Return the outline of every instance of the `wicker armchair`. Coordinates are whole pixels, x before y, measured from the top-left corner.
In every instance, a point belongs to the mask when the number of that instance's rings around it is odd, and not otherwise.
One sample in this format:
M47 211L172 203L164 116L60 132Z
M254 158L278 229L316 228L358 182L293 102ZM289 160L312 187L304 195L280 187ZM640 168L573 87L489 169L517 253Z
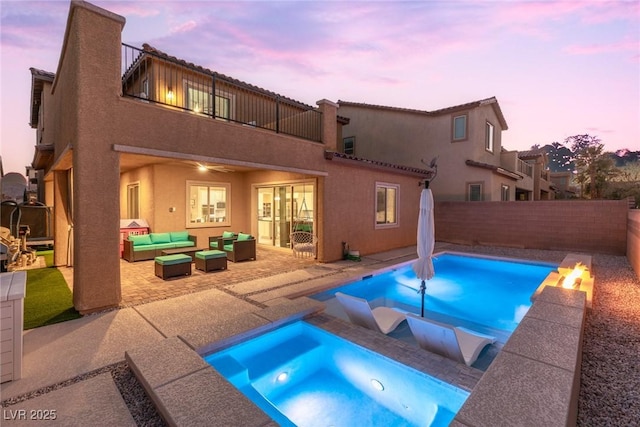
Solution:
M307 256L316 258L316 249L318 240L316 236L309 232L303 231L297 231L290 234L291 247L293 251L294 256L299 257L297 256L303 257Z

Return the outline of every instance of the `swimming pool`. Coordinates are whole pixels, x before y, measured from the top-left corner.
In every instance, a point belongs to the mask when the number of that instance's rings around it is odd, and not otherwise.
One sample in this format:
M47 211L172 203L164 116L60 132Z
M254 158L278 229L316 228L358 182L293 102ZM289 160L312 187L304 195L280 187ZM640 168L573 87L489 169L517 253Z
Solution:
M500 342L505 342L531 306L530 297L550 272L556 270L557 264L533 262L523 260L490 258L452 253L441 253L433 258L435 277L426 282L425 316L457 326L462 326L497 337ZM334 296L336 291L367 299L372 307L385 306L394 307L420 315L421 297L418 292L420 281L412 270L413 261L401 264L387 271L311 296L315 299L327 303L326 313L339 317L346 317Z
M445 426L449 424L468 396L468 392L438 380L302 321L298 321L222 351L206 356L205 360L277 422L284 426L340 426L371 425L418 426Z

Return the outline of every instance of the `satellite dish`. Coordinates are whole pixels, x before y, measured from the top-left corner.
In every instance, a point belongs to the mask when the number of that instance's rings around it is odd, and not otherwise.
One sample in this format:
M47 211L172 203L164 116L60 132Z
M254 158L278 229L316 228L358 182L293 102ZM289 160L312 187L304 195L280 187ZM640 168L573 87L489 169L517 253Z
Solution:
M25 192L27 188L27 183L26 178L22 175L18 173L13 172L5 175L0 179L0 186L2 194L2 200L6 200L23 201Z

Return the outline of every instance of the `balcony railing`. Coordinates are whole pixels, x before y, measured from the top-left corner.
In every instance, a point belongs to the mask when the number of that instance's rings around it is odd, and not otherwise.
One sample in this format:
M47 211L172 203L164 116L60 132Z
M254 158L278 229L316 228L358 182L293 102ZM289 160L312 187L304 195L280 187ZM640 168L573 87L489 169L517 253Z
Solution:
M203 116L267 130L317 142L322 141L322 113L315 108L276 94L160 53L151 49L140 49L122 43L122 75L123 95Z
M532 178L533 176L533 169L532 165L522 160L518 159L516 159L517 163L517 171Z

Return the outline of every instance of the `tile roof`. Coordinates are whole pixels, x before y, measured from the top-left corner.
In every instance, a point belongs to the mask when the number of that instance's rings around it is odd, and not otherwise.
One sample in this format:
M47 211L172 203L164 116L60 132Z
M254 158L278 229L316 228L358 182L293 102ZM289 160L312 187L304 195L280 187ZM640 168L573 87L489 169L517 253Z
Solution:
M519 174L515 172L502 168L502 167L490 164L479 162L472 160L466 160L465 164L469 166L477 167L494 171L496 173L510 178L516 180L522 179L524 177Z
M458 112L480 107L486 105L491 105L493 108L503 129L507 130L508 126L496 98L494 97L489 98L458 105L431 111L422 110L398 107L386 106L372 104L352 102L340 100L337 102L341 106L349 106L384 110L416 114L420 114L428 116L436 116Z
M281 95L276 93L222 74L209 69L186 61L170 55L153 47L146 43L143 43L143 51L178 64L198 72L210 75L227 81L233 84L255 91L272 96L278 97L287 102L304 108L315 109L316 107L311 106L290 98Z
M544 149L540 148L539 149L535 149L524 151L519 151L517 156L521 159L526 158L530 158L528 159L539 157L543 157L546 155L546 151Z
M423 169L395 164L379 161L366 159L343 153L327 150L326 150L324 155L325 159L330 160L338 159L347 161L356 164L388 169L398 172L421 176L422 178L429 177L434 173L432 170Z

